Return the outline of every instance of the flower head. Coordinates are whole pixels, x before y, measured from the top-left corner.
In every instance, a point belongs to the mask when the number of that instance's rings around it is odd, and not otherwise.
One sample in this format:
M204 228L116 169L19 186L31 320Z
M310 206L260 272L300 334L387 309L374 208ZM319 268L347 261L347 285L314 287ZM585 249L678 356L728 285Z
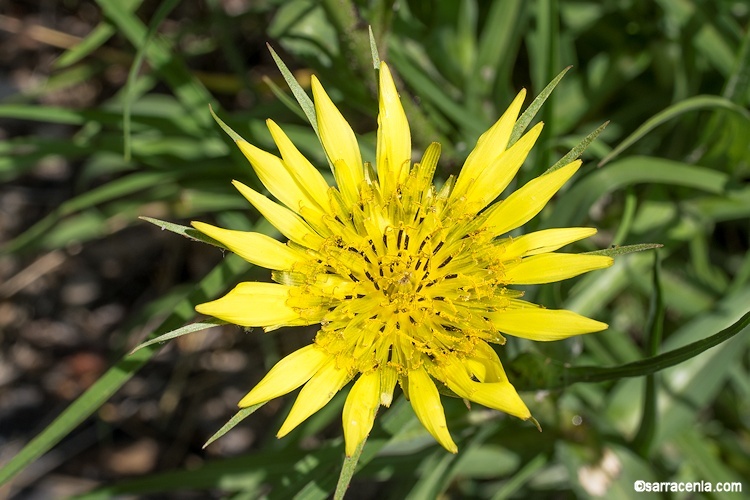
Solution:
M565 310L549 310L525 301L511 286L554 282L612 265L611 257L554 252L566 244L591 236L596 230L587 228L546 229L517 237L503 236L533 218L581 165L579 160L532 180L502 201L494 201L512 180L542 130L539 123L513 144L508 143L526 92L521 91L501 118L478 141L456 179L450 178L438 191L432 183L440 151L439 143L430 144L419 163L413 163L409 126L387 64L381 64L376 168L362 161L355 134L314 76L312 84L319 134L338 186L332 187L271 119L267 123L281 157L261 150L240 139L237 144L278 203L239 182L233 183L252 205L290 241L285 244L262 234L223 229L195 221L193 226L252 263L272 270L273 283L243 282L220 299L197 306L197 311L240 325L270 330L285 326L321 324L313 343L283 358L240 402L241 408L261 403L303 387L277 436L282 437L322 407L351 380L355 379L343 409L343 424L348 456L369 434L379 405L390 406L396 384L400 385L422 424L449 452L457 450L448 430L437 386L444 385L460 397L528 420L531 414L508 379L492 344L505 344L504 334L545 342L605 329L608 325Z

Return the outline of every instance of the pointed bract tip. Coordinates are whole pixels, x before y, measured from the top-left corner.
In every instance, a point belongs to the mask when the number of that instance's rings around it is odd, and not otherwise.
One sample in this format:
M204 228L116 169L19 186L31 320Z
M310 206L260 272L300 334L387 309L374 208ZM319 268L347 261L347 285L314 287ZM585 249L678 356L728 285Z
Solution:
M539 432L542 432L542 429L540 424L533 416L529 416L529 420L531 420L534 425L535 425Z

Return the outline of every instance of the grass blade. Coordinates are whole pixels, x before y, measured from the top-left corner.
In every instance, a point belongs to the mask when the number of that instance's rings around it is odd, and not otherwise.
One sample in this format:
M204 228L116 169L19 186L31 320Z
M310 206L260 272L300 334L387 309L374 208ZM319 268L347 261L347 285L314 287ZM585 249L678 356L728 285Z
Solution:
M55 61L54 67L59 70L67 67L85 58L104 44L118 31L109 23L100 23L79 43L65 52ZM141 4L143 0L122 0L123 7L130 12L135 11Z
M186 119L198 130L205 129L209 124L208 116L198 110L203 110L205 105L213 100L211 95L195 76L190 72L182 60L177 57L164 40L154 38L153 43L146 44L148 30L136 15L128 11L121 2L97 0L97 3L107 17L130 42L135 48L140 48L146 45L145 52L148 61L172 89L186 111Z
M515 473L511 479L507 482L493 495L492 500L503 500L512 496L526 483L532 479L534 475L546 465L548 461L547 457L542 454L539 454L522 467L519 471Z
M134 193L161 184L165 184L172 179L168 173L162 172L139 172L113 181L84 193L77 197L65 202L31 227L4 246L0 251L10 253L15 252L33 245L42 235L53 227L64 217L86 208Z
M644 123L618 145L606 156L599 163L600 167L611 161L626 149L642 138L655 128L676 117L687 112L704 109L725 109L738 114L750 122L750 112L742 107L723 97L708 95L701 95L689 98L675 104L658 113Z
M563 386L579 382L599 382L630 377L636 377L655 373L690 359L713 347L717 346L745 330L750 324L750 311L732 325L727 328L708 337L663 354L616 367L605 368L592 366L584 367L573 367L564 369L564 380L561 380Z
M646 387L644 394L643 413L638 431L631 444L644 458L648 457L656 432L657 409L656 374L649 374L646 379ZM665 308L660 277L660 263L658 251L654 254L653 275L653 287L647 329L648 333L647 346L647 356L651 357L656 356L661 343L665 313Z
M135 59L129 70L124 93L123 104L123 133L124 155L125 161L130 161L131 155L131 112L133 101L135 97L135 83L139 72L142 66L146 54L146 50L160 26L170 12L176 7L180 0L167 0L161 3L150 23L149 27L142 44L138 48Z
M577 182L566 192L566 203L557 205L549 220L545 221L545 227L559 227L575 225L584 219L589 208L601 197L610 192L633 185L646 183L688 187L701 191L716 194L723 194L730 179L726 173L707 168L655 157L634 156L618 160L607 168L594 171Z

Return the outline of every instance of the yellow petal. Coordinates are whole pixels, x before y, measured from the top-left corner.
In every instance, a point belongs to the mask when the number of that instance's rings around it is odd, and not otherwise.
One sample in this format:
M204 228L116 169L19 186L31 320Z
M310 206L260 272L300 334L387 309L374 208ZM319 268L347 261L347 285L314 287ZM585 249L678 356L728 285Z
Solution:
M424 368L415 369L408 372L408 391L411 404L417 417L430 434L445 448L452 453L457 453L457 447L453 441L448 430L443 409L438 391L433 381Z
M528 419L531 415L527 407L505 375L499 360L496 369L500 371L502 380L497 382L477 382L471 379L465 366L459 361L455 359L444 364L445 381L449 388L459 396L492 409L496 409L523 419Z
M240 401L239 406L243 408L267 401L286 394L294 390L309 380L323 365L329 357L327 353L313 344L312 344L295 351L281 359L249 393Z
M546 253L525 258L515 265L505 270L505 279L508 284L521 284L525 285L549 283L560 281L594 270L608 267L613 264L613 258L606 256L578 254L554 253Z
M464 363L471 375L481 382L506 382L508 379L502 367L501 361L493 348L485 342L477 342L475 346L475 351L473 356L464 359Z
M554 228L533 232L519 237L511 238L500 244L504 250L503 257L508 259L525 256L529 256L543 253L552 252L566 245L579 240L584 239L596 234L597 230L593 228Z
M267 120L267 125L287 167L305 193L310 199L314 200L319 207L329 212L328 193L329 186L321 174L296 147L279 126L271 120Z
M503 234L524 224L539 213L551 198L579 168L581 164L581 160L577 160L555 171L533 179L521 188L513 193L505 200L497 203L489 208L489 215L482 227L487 228L494 234Z
M345 441L346 455L351 457L359 444L370 434L380 400L380 372L376 370L362 375L354 384L348 396L342 412L342 416Z
M299 213L301 206L308 206L312 204L309 198L288 170L284 162L276 156L260 149L243 140L238 140L236 144L252 165L259 178L272 195L293 211Z
M318 126L320 137L327 155L334 167L334 173L339 189L347 200L352 203L356 203L359 198L359 188L364 178L363 164L358 144L353 131L340 112L333 103L314 74L311 80Z
M491 313L489 317L495 327L504 333L536 341L551 341L563 339L576 335L601 331L607 328L607 324L588 318L567 310L554 310L546 309L530 303L518 300L514 300L511 308Z
M275 270L289 270L295 262L299 261L301 256L288 246L266 235L258 233L225 229L197 221L192 221L191 225L204 234L220 242L227 248L252 264Z
M273 225L285 236L296 243L311 248L319 248L323 240L321 236L314 232L312 228L300 217L290 210L276 203L245 185L238 181L233 181L234 185L247 200Z
M380 66L378 131L377 138L377 165L379 181L383 192L388 194L393 192L397 183L402 182L408 174L411 158L411 145L410 128L389 69L386 63L382 62Z
M240 326L257 327L285 324L299 324L300 316L291 308L286 305L288 295L290 287L280 284L256 282L244 282L239 284L222 298L195 306L196 311L202 314L209 315Z
M492 164L496 158L502 154L506 149L511 134L526 94L526 89L522 89L508 108L498 121L479 138L475 146L462 167L451 196L451 200L455 200L465 195L467 188L476 181L481 178L486 166Z
M487 407L501 411L525 420L531 417L530 411L518 394L513 385L507 382L483 383L476 383L475 389L467 399Z
M500 195L515 176L522 165L542 130L544 124L538 123L512 146L500 155L481 172L481 177L468 186L466 194L467 203L477 211L482 209Z
M277 434L279 438L283 437L305 420L328 403L333 397L352 377L348 370L338 368L334 359L330 360L308 381L300 392L289 414Z

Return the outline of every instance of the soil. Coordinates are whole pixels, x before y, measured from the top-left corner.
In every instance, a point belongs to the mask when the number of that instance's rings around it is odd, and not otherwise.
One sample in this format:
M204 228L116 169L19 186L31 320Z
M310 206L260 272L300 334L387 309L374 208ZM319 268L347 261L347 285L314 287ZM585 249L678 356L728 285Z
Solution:
M223 258L220 251L134 220L100 239L49 250L0 255L0 464L5 463L49 424L131 348L146 337L164 317L155 317L134 331L132 326L148 313L148 305L183 283L186 291ZM254 415L252 424L242 424L203 451L202 444L237 411L236 403L266 370L257 334L247 334L240 328L228 326L186 336L169 343L114 396L51 450L0 490L0 496L33 499L63 498L124 479L162 471L197 467L209 459L243 454L273 433L271 425L281 402L272 402ZM102 17L95 4L84 1L7 2L0 8L0 99L32 90L54 71L52 65L64 49L88 34ZM61 157L45 158L26 173L0 185L0 246L8 243L74 194L81 165ZM129 67L116 64L83 83L38 97L38 103L68 108L94 108L111 96L121 85ZM40 122L0 119L0 141L30 135L69 139L78 128ZM237 0L221 2L229 16L247 7L247 2ZM124 40L114 37L103 49L123 54ZM138 14L147 15L159 2L147 2ZM193 16L191 1L175 15ZM180 492L173 496L206 498L207 493L191 494ZM209 57L196 70L213 70ZM305 334L293 336L292 343L304 343Z

